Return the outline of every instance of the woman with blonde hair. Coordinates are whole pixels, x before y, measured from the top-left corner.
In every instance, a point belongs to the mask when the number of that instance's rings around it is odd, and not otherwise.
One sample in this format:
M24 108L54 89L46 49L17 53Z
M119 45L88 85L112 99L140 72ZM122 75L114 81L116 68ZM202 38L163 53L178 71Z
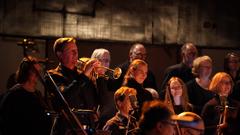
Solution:
M230 98L229 95L232 91L233 85L233 81L230 75L224 72L218 72L220 73L216 73L214 77L213 77L209 87L209 90L214 92L215 94L216 92L216 96L207 102L204 107L202 112L202 116L204 120L206 128L205 133L207 135L219 134L226 135L235 135L239 133L240 131L239 124L240 126L240 103L237 101Z
M143 86L143 83L144 81L147 77L148 68L148 64L144 61L139 59L134 59L136 60L133 60L129 66L129 67L125 76L124 79L123 85L128 87L136 89L137 93L137 98L140 110L145 101L149 101L154 99L153 98L150 92L146 90ZM137 120L140 116L140 114L136 114Z
M186 111L192 111L193 109L192 105L187 101L189 101L188 98L187 89L184 82L179 78L177 77L172 77L168 82L166 88L165 100L164 102L168 105L169 105L171 109L175 114L179 114Z
M189 97L189 101L194 107L194 112L200 115L202 110L202 108L205 104L208 101L212 98L214 94L210 91L208 89L209 85L211 81L210 78L212 71L212 59L208 56L203 56L196 58L193 62L193 64L192 73L197 77L193 80L188 82L187 85L188 93Z

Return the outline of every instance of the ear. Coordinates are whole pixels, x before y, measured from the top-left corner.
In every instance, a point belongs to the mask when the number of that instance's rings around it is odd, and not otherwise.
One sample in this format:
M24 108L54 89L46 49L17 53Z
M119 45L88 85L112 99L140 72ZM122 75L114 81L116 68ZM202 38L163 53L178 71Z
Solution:
M60 61L61 60L62 54L62 52L56 52L57 57Z
M163 123L159 122L156 124L156 130L161 131L163 126L164 126Z

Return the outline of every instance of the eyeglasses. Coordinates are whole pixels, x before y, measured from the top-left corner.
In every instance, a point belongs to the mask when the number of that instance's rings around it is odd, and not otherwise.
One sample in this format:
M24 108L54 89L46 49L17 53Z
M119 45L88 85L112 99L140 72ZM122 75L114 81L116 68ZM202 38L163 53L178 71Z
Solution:
M176 86L170 87L170 89L177 90L182 89L182 85L180 85Z

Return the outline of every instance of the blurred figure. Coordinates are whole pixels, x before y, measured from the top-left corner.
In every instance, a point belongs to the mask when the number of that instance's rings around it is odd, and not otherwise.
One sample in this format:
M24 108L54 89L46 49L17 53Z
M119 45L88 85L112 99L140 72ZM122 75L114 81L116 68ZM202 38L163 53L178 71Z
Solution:
M132 97L135 97L136 99L136 90L132 88L130 88L123 86L116 91L114 95L115 104L118 111L114 117L107 121L106 125L104 126L103 130L108 131L110 131L112 135L133 135L135 130L137 127L137 122L135 118L130 115L130 111L134 109L133 108L132 103L133 105Z
M240 131L240 115L239 111L240 107L240 103L230 98L229 95L232 91L233 83L232 79L230 75L224 72L219 72L214 75L210 84L209 89L210 90L216 93L216 96L207 102L204 107L202 113L202 117L204 121L205 125L205 135L223 134L224 135L235 135L239 133Z
M144 102L147 101L153 100L153 98L150 92L144 89L146 88L143 87L143 83L146 78L147 78L148 66L146 62L142 60L138 59L136 59L130 64L126 74L124 78L123 86L125 86L136 89L137 93L137 98L139 106L139 108L141 108ZM139 119L140 111L139 114L137 114L135 115L137 119Z
M184 82L185 83L193 79L194 79L194 75L193 75L191 70L193 63L194 59L197 57L198 51L194 44L192 43L185 43L181 48L181 53L182 59L181 63L168 67L165 71L162 84L159 93L160 91L160 97L164 98L165 92L164 93L164 88L166 85L166 84L171 77L177 77L181 78Z
M190 122L183 121L179 121L179 123L181 130L182 135L204 135L205 125L204 127L204 122L200 116L192 112L183 112L178 115L178 119L184 119L189 118L187 117L194 119Z
M102 129L106 122L108 120L113 117L116 112L116 110L114 102L114 91L111 91L112 79L111 77L105 77L106 72L110 72L105 69L106 68L101 68L99 72L98 73L100 74L98 78L96 80L96 86L98 93L100 107L99 109L100 113L99 120L98 128L101 129ZM111 60L109 51L103 48L99 48L94 50L91 56L92 59L97 59L101 62L101 66L103 66L109 68L110 64L110 60Z
M239 79L240 81L240 59L239 55L235 54L237 53L232 52L230 53L229 53L225 56L224 61L224 72L228 73L232 78L235 84Z
M170 110L165 104L160 101L156 100L148 102L145 102L142 109L142 114L139 122L140 134L143 135L174 135L175 133L174 129L175 125L173 121L171 121L172 112Z
M212 71L212 59L208 56L203 56L196 58L193 62L192 72L196 77L196 78L188 82L187 85L188 93L189 97L189 101L194 107L194 112L195 112L200 115L203 107L207 101L208 102L214 95L214 93L208 90L209 85L211 81L210 78Z
M16 74L17 84L15 85L9 90L5 93L0 106L0 123L1 131L2 135L14 135L18 134L27 135L45 135L50 134L51 124L51 118L47 115L46 110L47 112L48 107L39 93L36 89L36 85L39 79L39 71L41 70L41 66L39 64L37 59L29 56L29 58L24 58L18 68Z
M147 56L147 52L146 49L143 44L137 43L136 43L132 45L129 51L129 60L128 60L119 66L122 70L122 74L119 79L116 80L114 86L115 84L115 88L113 89L118 89L122 84L123 83L125 74L126 74L130 64L136 59L140 59L141 60L146 61ZM143 85L144 88L152 88L157 90L157 86L155 77L153 73L149 68L147 71L147 78L144 80Z
M168 82L166 88L165 100L164 103L169 106L173 113L174 112L175 114L179 114L186 111L192 111L193 109L192 105L188 102L187 88L186 88L185 84L180 78L176 77L172 77Z
M237 53L232 52L230 53L229 53L225 56L224 61L224 71L227 73L232 77L234 84L233 92L231 93L230 97L239 101L240 101L240 59L239 55L235 54Z

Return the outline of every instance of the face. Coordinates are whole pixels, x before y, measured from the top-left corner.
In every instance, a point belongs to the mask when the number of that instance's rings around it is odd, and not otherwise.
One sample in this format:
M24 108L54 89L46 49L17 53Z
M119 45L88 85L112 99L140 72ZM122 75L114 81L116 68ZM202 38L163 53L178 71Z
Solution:
M148 67L145 65L138 65L137 69L134 71L133 76L134 74L134 79L140 84L142 84L146 78L147 77Z
M130 100L128 94L124 99L124 101L120 103L120 109L123 113L128 114L131 109L132 111L132 108Z
M158 133L159 131L158 135L175 135L175 131L174 127L177 126L170 122L161 122L160 124L160 128L158 128Z
M147 54L146 51L145 47L142 45L137 45L133 50L132 54L130 56L130 62L131 62L136 59L140 59L145 61L146 59Z
M110 57L109 53L104 53L101 58L97 59L102 63L102 66L107 67L111 66L110 65Z
M189 44L186 48L185 52L183 54L183 58L186 64L190 66L188 67L192 67L192 64L194 60L197 56L197 50L194 46L190 45Z
M219 90L219 95L224 96L228 96L230 93L232 88L232 84L230 78L226 77L224 77L221 81L219 85L221 86L219 88L220 92Z
M203 61L200 63L199 72L199 76L201 76L209 78L212 72L212 64L208 61Z
M181 128L181 133L184 135L203 135L203 132L205 131L202 130L190 128L184 127L185 128Z
M60 53L59 58L62 64L66 67L70 69L73 69L77 63L78 57L78 49L75 43L69 42L71 43L68 43L61 54Z
M30 84L32 84L33 89L37 84L38 78L38 74L36 72L32 71L30 74L29 79ZM34 64L34 67L39 73L41 69L41 65L39 64Z
M180 82L176 80L172 80L174 81L171 81L170 86L170 90L171 94L173 97L178 96L182 96L182 90L183 92L182 87L182 86Z
M239 58L235 57L230 57L228 62L228 66L231 72L232 71L237 71L239 68Z

